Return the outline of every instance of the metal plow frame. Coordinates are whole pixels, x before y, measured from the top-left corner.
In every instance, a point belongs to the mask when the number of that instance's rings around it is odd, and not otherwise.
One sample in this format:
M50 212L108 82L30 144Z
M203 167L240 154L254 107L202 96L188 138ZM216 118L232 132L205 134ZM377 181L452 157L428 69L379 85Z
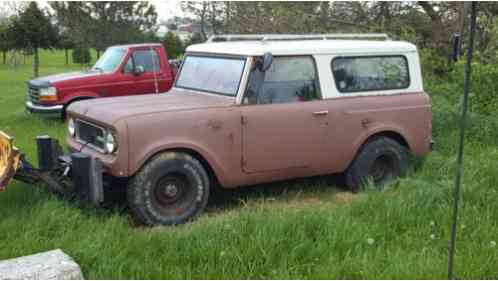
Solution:
M38 167L34 167L18 149L13 146L13 138L0 131L0 191L4 190L12 179L12 178L30 184L44 183L47 188L52 192L61 195L66 199L71 199L75 198L87 204L96 206L103 202L103 166L101 161L83 153L79 153L63 154L62 149L57 140L46 136L40 136L36 138L39 162Z
M4 133L5 132L0 131L0 191L3 191L17 172L21 166L21 155L16 147L13 146L13 138Z

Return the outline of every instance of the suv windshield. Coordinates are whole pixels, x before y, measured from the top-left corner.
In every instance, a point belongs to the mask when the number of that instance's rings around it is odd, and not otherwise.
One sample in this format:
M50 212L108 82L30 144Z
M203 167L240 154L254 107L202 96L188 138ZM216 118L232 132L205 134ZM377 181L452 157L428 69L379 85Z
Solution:
M176 87L184 88L231 96L236 96L245 65L245 58L210 57L206 56L199 56L189 55L185 57L178 79L177 78Z
M123 48L110 48L105 51L105 52L96 63L93 67L93 69L97 69L103 72L112 72L116 70L116 69L122 61L127 52L127 49Z

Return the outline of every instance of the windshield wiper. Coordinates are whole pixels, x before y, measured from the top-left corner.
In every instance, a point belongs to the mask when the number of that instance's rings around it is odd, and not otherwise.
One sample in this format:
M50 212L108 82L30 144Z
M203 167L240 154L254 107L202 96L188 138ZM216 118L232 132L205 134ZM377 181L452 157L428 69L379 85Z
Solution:
M102 68L98 67L95 67L91 68L99 71L102 73L104 73L104 70Z

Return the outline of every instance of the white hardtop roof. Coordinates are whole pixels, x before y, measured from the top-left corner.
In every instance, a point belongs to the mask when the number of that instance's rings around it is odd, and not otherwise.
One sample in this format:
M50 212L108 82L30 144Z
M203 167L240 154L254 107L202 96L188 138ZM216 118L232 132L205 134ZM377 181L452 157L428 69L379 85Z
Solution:
M220 42L197 44L189 46L186 51L192 52L249 56L261 56L266 52L270 52L274 55L302 55L325 54L372 54L384 53L388 54L397 53L416 52L416 46L410 43L401 41L386 41L364 40L294 40L290 41L286 40L280 41L236 41Z

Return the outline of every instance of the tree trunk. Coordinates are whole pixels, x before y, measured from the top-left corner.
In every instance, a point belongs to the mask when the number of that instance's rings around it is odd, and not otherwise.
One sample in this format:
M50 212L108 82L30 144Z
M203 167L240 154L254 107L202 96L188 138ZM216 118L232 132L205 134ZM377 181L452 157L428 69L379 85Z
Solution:
M100 57L100 51L101 50L97 49L97 59L101 58Z
M231 13L230 15L231 9L230 2L229 0L226 4L225 11L226 11L225 20L226 20L225 25L224 32L227 34L231 33L230 22L231 17L230 19Z
M6 53L8 52L4 51L3 52L3 63L5 66L6 62Z
M39 55L38 48L34 48L34 52L33 67L33 74L35 78L39 76Z
M206 40L207 38L205 31L205 16L207 7L207 3L206 2L202 2L203 8L202 6L201 19L201 34L203 38L203 40Z
M69 63L68 49L66 47L65 49L65 64L68 65Z

